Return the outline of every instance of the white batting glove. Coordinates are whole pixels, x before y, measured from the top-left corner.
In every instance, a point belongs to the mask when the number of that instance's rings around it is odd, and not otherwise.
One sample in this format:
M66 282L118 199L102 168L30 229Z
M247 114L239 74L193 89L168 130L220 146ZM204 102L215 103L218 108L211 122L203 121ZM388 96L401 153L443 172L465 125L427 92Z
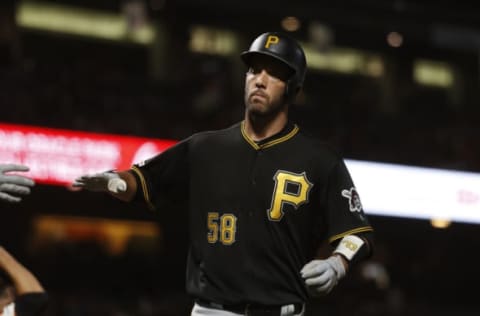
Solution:
M116 193L125 192L127 189L127 184L116 172L107 172L99 173L91 175L84 175L76 179L72 185L75 187L79 187L90 191L99 192L108 192Z
M29 171L29 168L27 166L15 164L0 164L0 200L2 200L13 203L21 201L21 197L16 196L11 194L27 195L31 192L30 188L34 186L35 182L31 179L23 176L17 175L8 175L7 172L22 172Z
M306 264L301 270L301 274L304 279L310 294L314 296L322 296L328 294L337 284L339 280L345 276L346 272L341 258L335 255L323 260L313 260Z

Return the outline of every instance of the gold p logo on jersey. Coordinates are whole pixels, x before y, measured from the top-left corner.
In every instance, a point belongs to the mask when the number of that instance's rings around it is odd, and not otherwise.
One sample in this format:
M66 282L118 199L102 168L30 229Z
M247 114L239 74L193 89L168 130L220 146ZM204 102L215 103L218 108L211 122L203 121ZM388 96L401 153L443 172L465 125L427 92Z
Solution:
M275 186L270 207L267 211L269 219L275 221L280 221L284 215L283 206L285 203L293 205L296 210L301 205L308 202L308 197L310 190L313 185L307 178L305 172L298 174L286 171L278 170L273 178L275 181ZM295 192L288 192L292 191L287 188L289 184L293 187Z
M273 43L273 45L278 44L279 40L279 37L274 35L269 35L267 38L265 45L265 48L269 48L271 44L272 45Z

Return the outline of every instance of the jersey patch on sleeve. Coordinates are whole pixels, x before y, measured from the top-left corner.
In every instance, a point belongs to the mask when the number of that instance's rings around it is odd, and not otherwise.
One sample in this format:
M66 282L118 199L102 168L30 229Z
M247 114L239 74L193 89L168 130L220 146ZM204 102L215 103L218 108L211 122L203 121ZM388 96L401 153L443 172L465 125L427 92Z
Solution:
M362 212L362 205L360 199L360 197L355 187L351 187L349 190L345 189L341 191L342 196L348 199L349 204L349 208L351 212L358 212L358 213Z

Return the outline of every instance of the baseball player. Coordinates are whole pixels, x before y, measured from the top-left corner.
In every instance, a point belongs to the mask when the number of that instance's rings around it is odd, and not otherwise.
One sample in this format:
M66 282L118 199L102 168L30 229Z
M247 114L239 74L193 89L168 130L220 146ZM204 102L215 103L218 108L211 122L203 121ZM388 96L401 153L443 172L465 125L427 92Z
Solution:
M0 271L3 271L0 275L0 315L5 316L36 316L41 315L46 308L48 297L42 286L36 277L24 266L19 262L4 248L0 245ZM4 273L7 275L2 275Z
M40 315L45 308L48 300L47 294L35 276L12 256L6 249L0 246L0 271L3 271L0 275L0 315L5 316L29 316ZM21 196L30 194L32 188L35 184L34 180L24 176L16 174L8 174L11 172L25 172L29 170L27 166L16 164L0 164L0 200L12 203L17 203L22 200Z
M187 267L187 291L195 300L191 316L210 315L214 316L263 315L305 315L304 306L310 295L327 295L345 275L350 265L368 256L372 250L372 229L363 211L358 194L343 160L331 149L302 131L300 127L288 119L288 110L303 84L306 70L306 59L302 48L295 40L281 33L272 32L261 34L241 56L248 69L245 79L245 120L223 130L198 133L180 142L166 151L128 170L119 172L107 172L79 177L73 185L89 190L108 192L125 201L143 200L152 208L167 212L161 205L166 201L187 201L189 221L181 224L189 235L190 245ZM327 258L317 258L318 249L326 240L332 245L332 254ZM165 223L172 226L180 223Z
M8 202L15 203L20 202L22 198L16 195L28 195L35 183L32 179L19 175L7 174L10 172L25 172L29 170L27 166L15 164L0 164L0 200Z

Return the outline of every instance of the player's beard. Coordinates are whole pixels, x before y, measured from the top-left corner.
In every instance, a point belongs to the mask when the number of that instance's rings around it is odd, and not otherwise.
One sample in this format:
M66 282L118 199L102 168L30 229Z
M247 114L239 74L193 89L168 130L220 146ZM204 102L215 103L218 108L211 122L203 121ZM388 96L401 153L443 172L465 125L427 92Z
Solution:
M269 118L273 118L277 116L281 112L285 111L287 107L285 100L285 95L277 99L273 99L268 95L265 94L261 100L254 101L254 96L246 91L245 94L245 98L246 114L252 119L266 120Z

